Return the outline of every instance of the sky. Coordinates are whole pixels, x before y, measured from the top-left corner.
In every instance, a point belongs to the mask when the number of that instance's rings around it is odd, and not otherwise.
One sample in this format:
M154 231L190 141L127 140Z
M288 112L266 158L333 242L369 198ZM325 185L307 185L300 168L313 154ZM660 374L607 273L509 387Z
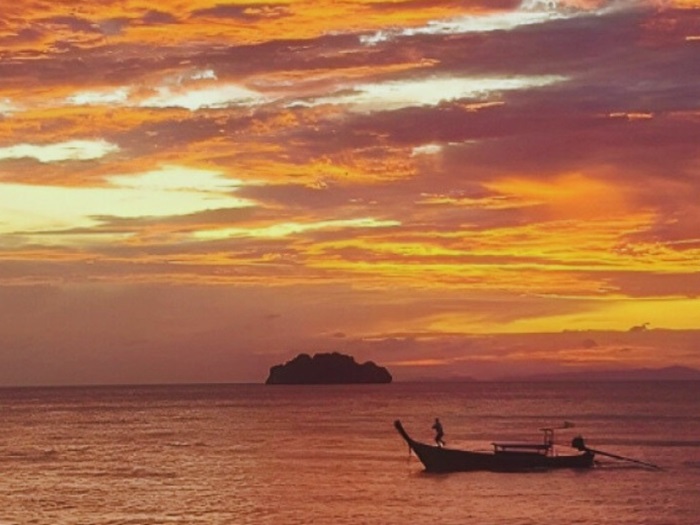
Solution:
M483 378L594 369L700 365L700 0L291 0L246 2L230 0L80 0L64 1L22 0L4 5L0 17L0 386L204 382L264 382L270 367L302 353L338 351L388 367L396 380L452 376Z

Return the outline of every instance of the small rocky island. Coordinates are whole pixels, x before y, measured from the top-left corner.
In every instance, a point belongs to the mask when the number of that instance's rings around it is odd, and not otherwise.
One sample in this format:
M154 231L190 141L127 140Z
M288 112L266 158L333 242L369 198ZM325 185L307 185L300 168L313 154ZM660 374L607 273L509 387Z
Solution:
M266 382L267 385L286 384L365 384L388 383L392 382L392 377L386 368L381 367L370 361L362 364L357 363L353 357L335 352L316 354L312 357L303 353L284 364L272 366Z

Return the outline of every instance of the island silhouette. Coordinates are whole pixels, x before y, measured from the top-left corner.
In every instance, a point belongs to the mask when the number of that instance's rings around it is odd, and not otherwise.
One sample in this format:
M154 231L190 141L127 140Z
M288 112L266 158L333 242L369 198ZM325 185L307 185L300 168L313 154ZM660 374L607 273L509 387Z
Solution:
M303 353L283 364L272 366L266 381L267 385L294 384L365 384L388 383L392 382L392 376L386 368L377 365L371 361L360 364L356 362L354 357L336 352L331 353L318 353L313 356Z

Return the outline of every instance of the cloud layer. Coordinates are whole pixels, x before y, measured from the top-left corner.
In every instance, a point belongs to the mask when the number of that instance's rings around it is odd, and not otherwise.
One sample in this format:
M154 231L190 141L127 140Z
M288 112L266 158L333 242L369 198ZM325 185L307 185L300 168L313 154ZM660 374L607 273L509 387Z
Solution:
M623 331L645 321L694 342L700 286L700 149L700 69L700 5L693 1L593 0L554 2L495 0L465 3L407 0L400 2L178 2L156 8L140 0L110 5L83 3L74 7L16 2L5 9L0 40L0 294L24 304L62 304L32 310L30 326L52 327L42 335L18 328L4 332L1 383L90 382L89 374L119 361L123 381L206 380L212 367L231 370L211 380L260 380L272 355L346 347L381 362L426 363L449 351L452 359L470 362L503 356L483 338L496 332L534 342L531 334L572 330ZM692 351L665 352L661 338L652 338L624 353L612 343L585 350L630 365L700 362ZM553 362L562 367L587 360L571 357L570 343L553 336L556 345L522 350L513 371ZM19 372L28 356L48 356L57 339L64 341L51 359L74 364L71 347L94 353L83 378L67 364L41 375ZM133 352L113 329L91 334L78 329L85 320L100 326L119 317L120 333L133 334ZM134 372L145 363L161 362L171 351L179 364L145 379ZM176 322L178 335L147 336L142 320L157 334ZM186 374L195 353L205 359L195 375ZM171 294L198 311L172 306Z

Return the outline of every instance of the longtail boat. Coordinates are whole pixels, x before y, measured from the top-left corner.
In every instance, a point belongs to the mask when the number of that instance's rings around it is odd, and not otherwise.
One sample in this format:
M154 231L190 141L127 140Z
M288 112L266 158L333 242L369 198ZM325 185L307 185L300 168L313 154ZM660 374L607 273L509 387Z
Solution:
M544 437L543 443L493 443L493 451L468 451L427 444L416 441L410 437L403 427L400 421L396 420L393 425L406 442L413 453L417 456L428 472L448 472L481 470L503 472L513 472L533 470L566 468L573 469L589 468L593 466L595 453L585 447L575 448L576 452L561 454L554 448L554 428L542 429Z

